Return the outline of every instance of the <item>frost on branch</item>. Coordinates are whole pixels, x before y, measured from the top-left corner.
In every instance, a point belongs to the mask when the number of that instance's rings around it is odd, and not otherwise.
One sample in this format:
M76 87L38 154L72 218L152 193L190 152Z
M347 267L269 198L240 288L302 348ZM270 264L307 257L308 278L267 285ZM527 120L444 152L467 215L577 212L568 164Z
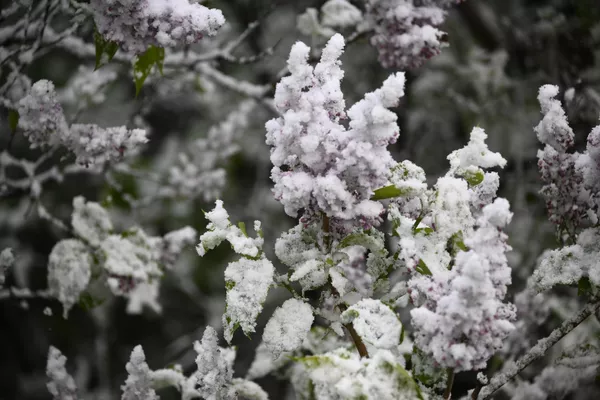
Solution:
M356 331L365 343L378 349L387 349L391 350L397 347L400 342L400 338L402 325L393 310L379 300L371 299L363 299L342 313L341 317L343 324L352 323Z
M263 342L275 358L279 357L281 353L292 351L300 347L307 336L314 320L313 311L310 305L298 299L288 299L281 306L277 308L265 327L263 335Z
M403 364L389 350L380 350L369 358L361 358L355 353L342 348L323 354L301 358L301 365L293 371L292 381L298 394L303 398L314 398L318 400L339 399L393 400L412 400L423 399L420 389L409 373L405 370Z
M76 239L65 239L57 243L50 254L48 264L48 286L51 294L63 304L63 316L66 318L70 309L79 299L80 294L87 288L91 275L91 268L93 260L88 248L84 243Z
M226 21L220 9L212 9L188 0L92 0L90 4L92 8L97 28L106 40L118 43L124 50L136 54L143 53L149 46L164 47L173 47L177 45L188 45L198 42L205 35L213 36Z
M591 384L597 380L598 370L600 363L600 353L598 347L590 344L584 344L568 350L551 365L544 368L535 378L532 382L525 381L518 384L512 397L513 400L545 400L551 398L567 398L570 394L572 398L577 398L576 394L578 389L585 388L586 384Z
M123 400L158 400L159 398L152 386L152 372L146 362L142 346L138 345L132 351L129 362L126 365L128 376L125 383L121 388L123 392L121 398Z
M238 261L230 262L225 271L225 280L227 292L226 299L226 309L223 317L224 335L227 342L231 342L235 330L240 326L246 335L255 332L256 319L261 312L269 290L273 283L274 267L262 252L263 240L260 221L255 221L254 228L259 237L253 239L249 237L243 224L238 227L231 224L228 213L224 208L222 200L217 200L215 208L204 214L209 221L208 230L200 238L200 243L197 247L198 252L202 257L207 250L213 249L226 239L230 243L234 251L242 256Z
M320 61L314 68L308 64L309 48L299 41L292 47L287 64L292 75L283 78L277 86L275 97L275 106L282 115L266 123L267 144L271 145L272 176L275 196L282 203L287 214L295 217L300 209L304 209L304 217L320 216L321 212L333 219L334 229L345 221L363 220L365 225L377 223L383 210L380 204L370 200L373 191L386 183L393 160L386 147L395 141L399 133L395 115L389 108L395 107L404 92L404 75L399 73L388 78L380 89L368 94L348 111L350 129L346 129L340 120L346 117L343 95L340 89L340 82L343 76L339 61L344 45L343 37L337 33L329 41L323 51Z
M445 21L446 8L461 0L431 1L399 0L368 0L367 5L367 13L375 32L371 39L371 43L379 53L379 62L386 68L410 69L419 67L428 59L440 53L442 48L448 45L445 39L446 33L437 28Z
M52 394L54 400L78 400L76 383L66 369L66 365L67 359L56 347L50 346L47 359L46 374L50 380L47 384L48 391Z

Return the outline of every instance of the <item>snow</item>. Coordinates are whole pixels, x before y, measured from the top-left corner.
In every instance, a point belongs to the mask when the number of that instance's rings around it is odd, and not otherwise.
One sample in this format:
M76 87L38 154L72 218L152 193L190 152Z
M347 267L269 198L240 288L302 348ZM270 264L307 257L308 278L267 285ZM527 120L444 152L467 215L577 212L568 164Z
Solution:
M379 349L386 349L390 350L396 348L400 343L400 337L402 326L398 318L393 310L379 300L371 299L363 299L343 312L341 316L342 322L346 324L352 323L356 331L364 342L369 346Z
M120 400L158 400L159 397L152 387L152 372L146 362L142 346L139 345L135 347L131 353L129 362L126 364L126 368L128 375L124 385L121 388L123 392Z
M99 246L102 241L107 238L114 228L107 212L100 204L93 202L86 202L82 196L78 196L73 199L73 210L71 218L71 223L74 233L81 239L95 247Z
M212 211L205 213L205 217L210 221L207 227L208 231L203 234L200 238L200 242L197 247L198 254L203 257L207 250L213 249L225 240L229 242L236 253L253 258L259 256L264 241L263 237L251 238L245 235L240 228L231 224L229 220L229 216L227 212L223 207L223 202L220 200L216 200L215 207Z
M265 327L263 335L263 341L272 354L273 358L277 358L284 352L293 351L301 346L311 328L314 319L312 307L308 304L298 299L287 299L281 306L277 308Z
M74 380L66 369L66 365L67 359L56 347L50 346L47 358L46 375L51 380L47 384L48 391L52 394L54 400L78 400L77 388Z
M48 262L48 286L51 294L63 304L63 317L67 318L69 310L78 302L80 294L86 289L91 277L91 268L93 261L89 248L82 242L76 239L66 239L58 242L53 248L50 254Z
M225 271L225 281L228 288L226 296L226 310L223 316L224 335L227 342L231 342L235 328L239 325L246 335L255 332L256 320L262 309L270 288L274 283L273 278L275 270L271 262L265 258L254 260L242 258L240 260L229 263Z

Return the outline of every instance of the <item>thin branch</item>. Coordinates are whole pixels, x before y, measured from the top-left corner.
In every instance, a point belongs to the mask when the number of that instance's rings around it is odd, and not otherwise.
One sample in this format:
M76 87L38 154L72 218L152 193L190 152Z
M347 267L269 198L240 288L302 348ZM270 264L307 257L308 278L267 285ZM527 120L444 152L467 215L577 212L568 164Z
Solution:
M43 290L33 291L26 288L11 287L9 288L5 288L0 290L0 300L9 299L25 300L38 299L53 299L54 297L49 290Z
M600 301L594 298L593 302L588 303L584 309L569 319L563 322L561 326L557 328L545 338L539 340L536 345L520 358L516 362L512 362L505 370L505 372L495 375L490 381L488 385L481 390L481 395L484 400L490 398L499 389L534 361L544 356L549 349L588 317L600 308ZM473 397L475 400L479 397Z

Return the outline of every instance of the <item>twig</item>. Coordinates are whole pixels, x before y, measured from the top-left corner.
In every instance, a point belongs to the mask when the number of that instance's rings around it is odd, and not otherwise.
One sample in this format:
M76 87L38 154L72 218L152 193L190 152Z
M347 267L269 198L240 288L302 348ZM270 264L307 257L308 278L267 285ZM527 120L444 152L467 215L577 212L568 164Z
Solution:
M453 370L449 368L447 372L448 374L446 383L446 387L443 396L444 400L449 400L451 397L452 389L454 381L455 374Z
M592 314L600 308L600 302L597 298L587 304L585 308L571 318L563 322L561 326L557 328L545 338L539 340L535 346L515 362L511 363L505 370L505 372L496 375L490 380L489 384L481 390L481 395L484 400L490 398L499 389L534 361L544 356L550 348ZM471 397L476 400L478 397Z

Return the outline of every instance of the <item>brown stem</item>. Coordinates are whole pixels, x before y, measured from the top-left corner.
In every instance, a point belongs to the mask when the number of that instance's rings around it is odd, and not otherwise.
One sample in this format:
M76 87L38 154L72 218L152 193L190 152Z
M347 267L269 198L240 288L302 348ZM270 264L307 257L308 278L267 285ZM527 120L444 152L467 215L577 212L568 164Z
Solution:
M343 324L343 325L349 333L359 354L361 358L368 358L369 356L367 349L364 343L361 338L353 327L352 323ZM341 302L337 306L341 313L347 310L347 306ZM331 285L331 291L333 295L339 298L339 293L333 285Z
M344 326L348 331L361 358L368 358L369 356L368 352L365 345L351 323L348 324L344 324Z
M443 396L444 400L449 400L451 397L452 388L453 386L455 373L452 369L448 369L448 375L447 379L446 388Z

